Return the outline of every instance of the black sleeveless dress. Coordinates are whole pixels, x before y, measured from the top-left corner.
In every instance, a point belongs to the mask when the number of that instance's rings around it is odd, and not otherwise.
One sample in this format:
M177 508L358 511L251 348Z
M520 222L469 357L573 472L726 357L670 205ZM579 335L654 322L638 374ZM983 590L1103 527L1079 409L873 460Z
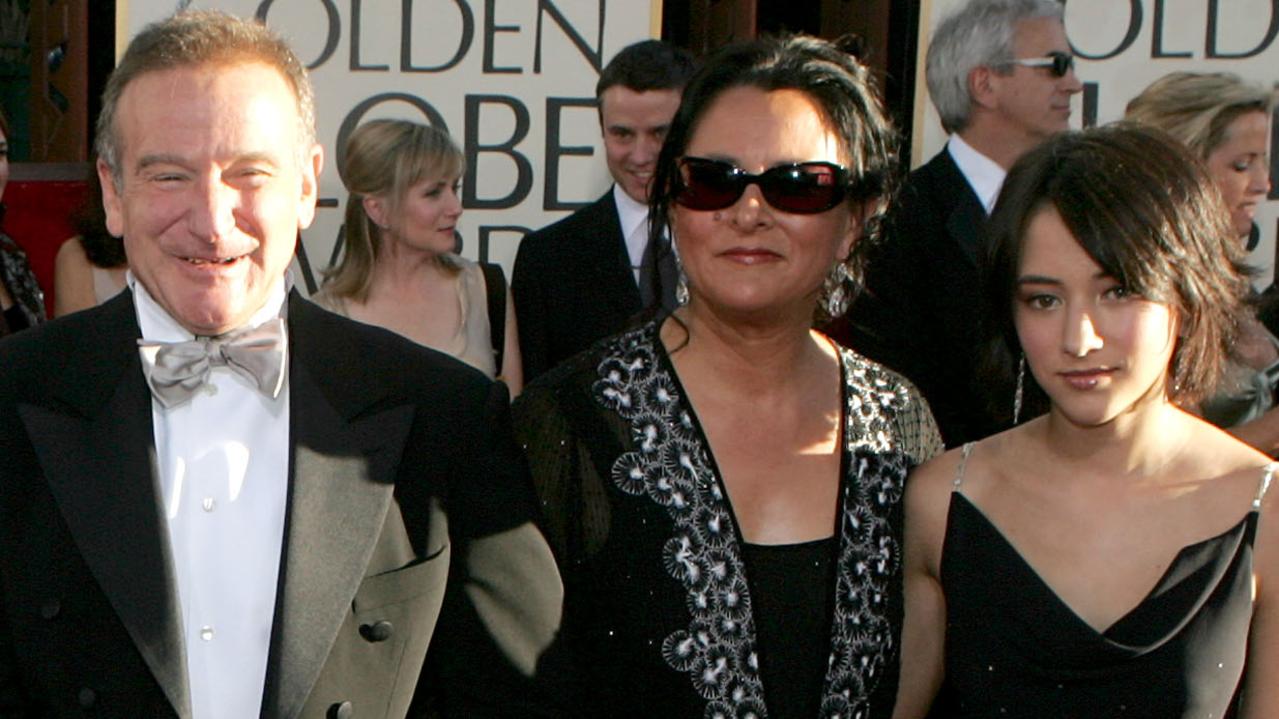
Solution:
M1221 534L1184 547L1146 597L1105 631L1097 632L1060 599L990 521L957 489L952 493L940 571L947 608L945 647L946 691L955 717L1022 717L1040 719L1091 717L1222 718L1232 705L1242 676L1252 611L1251 588L1253 546L1260 502L1276 465L1268 465L1252 508L1236 525Z

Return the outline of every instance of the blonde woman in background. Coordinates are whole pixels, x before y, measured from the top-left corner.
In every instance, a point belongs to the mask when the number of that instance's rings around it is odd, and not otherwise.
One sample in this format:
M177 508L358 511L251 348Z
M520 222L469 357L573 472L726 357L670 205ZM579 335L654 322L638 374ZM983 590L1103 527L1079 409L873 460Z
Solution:
M384 327L420 344L450 354L489 375L505 381L514 397L522 387L515 314L499 268L467 260L455 254L455 229L463 210L457 191L463 166L463 155L445 132L426 125L400 120L373 120L357 128L349 139L338 171L349 193L345 214L345 249L339 264L327 274L324 286L314 299L326 308L362 322ZM489 298L502 298L491 308Z
M1232 227L1245 248L1252 250L1259 234L1254 222L1255 210L1270 192L1269 147L1273 93L1244 81L1234 74L1173 72L1155 81L1128 103L1124 119L1160 129L1176 138L1205 163L1230 212ZM1271 456L1279 456L1279 409L1274 408L1274 387L1279 375L1279 342L1250 309L1242 319L1238 342L1233 347L1220 388L1199 407L1204 417Z

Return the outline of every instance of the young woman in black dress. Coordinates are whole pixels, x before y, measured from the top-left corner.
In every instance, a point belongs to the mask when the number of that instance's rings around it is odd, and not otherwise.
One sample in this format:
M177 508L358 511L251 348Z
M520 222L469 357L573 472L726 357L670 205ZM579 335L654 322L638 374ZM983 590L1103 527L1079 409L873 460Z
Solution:
M993 216L986 299L996 348L1012 368L1025 367L1008 404L1046 405L1046 413L1012 429L948 453L918 469L907 482L907 602L902 685L896 718L922 717L943 679L958 717L1222 717L1242 696L1242 718L1279 717L1279 523L1268 457L1183 409L1212 390L1237 327L1248 283L1239 263L1241 249L1220 196L1203 168L1175 141L1154 131L1118 126L1058 136L1024 157L1010 172Z

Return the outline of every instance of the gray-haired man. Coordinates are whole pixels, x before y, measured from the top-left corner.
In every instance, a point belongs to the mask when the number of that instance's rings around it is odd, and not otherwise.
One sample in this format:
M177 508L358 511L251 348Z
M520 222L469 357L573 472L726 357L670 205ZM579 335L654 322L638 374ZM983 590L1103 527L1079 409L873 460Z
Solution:
M889 218L884 243L871 259L866 276L867 293L855 302L849 321L852 345L869 356L905 374L920 387L930 403L948 447L983 437L1001 428L989 411L979 374L980 296L977 271L987 243L985 224L1009 168L1023 154L1049 136L1068 127L1072 96L1081 90L1062 20L1063 6L1055 0L971 0L939 25L928 48L926 76L931 98L950 137L945 149L910 175Z

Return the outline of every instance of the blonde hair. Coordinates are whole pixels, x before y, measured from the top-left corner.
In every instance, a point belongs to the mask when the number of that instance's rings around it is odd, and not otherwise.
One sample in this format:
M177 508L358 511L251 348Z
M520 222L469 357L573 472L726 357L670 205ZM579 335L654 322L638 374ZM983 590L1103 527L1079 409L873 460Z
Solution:
M1273 94L1230 73L1205 73L1175 72L1158 78L1127 104L1124 119L1160 129L1179 140L1201 159L1206 159L1225 139L1226 130L1235 119L1250 112L1270 113L1273 105Z
M385 200L388 214L397 216L404 198L412 186L428 178L446 178L460 175L463 167L463 154L447 133L432 126L401 120L371 120L357 128L348 139L338 171L348 194L344 217L344 251L336 267L326 271L325 289L334 296L363 302L367 298L372 279L373 265L381 249L382 230L368 215L363 203L364 197L378 197ZM441 265L455 272L461 268L455 255L447 254L439 257Z

